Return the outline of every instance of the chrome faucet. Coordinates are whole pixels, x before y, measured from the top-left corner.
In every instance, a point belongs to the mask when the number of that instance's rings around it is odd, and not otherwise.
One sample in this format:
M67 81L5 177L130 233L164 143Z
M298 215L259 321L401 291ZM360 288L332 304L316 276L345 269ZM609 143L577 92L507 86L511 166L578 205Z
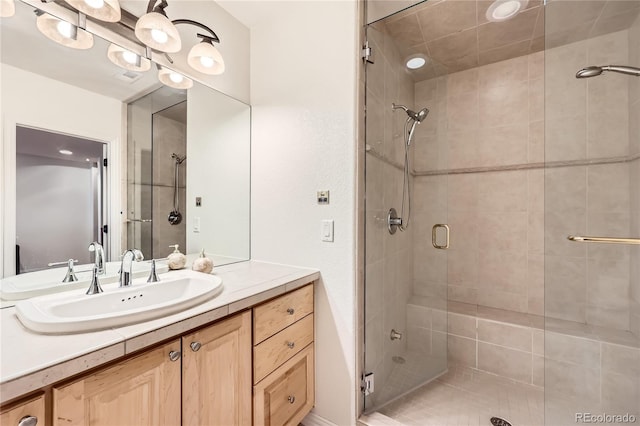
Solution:
M129 249L123 253L120 268L120 272L119 287L127 287L131 285L132 281L132 267L133 261L141 261L145 259L141 251L137 249ZM125 262L128 261L128 271L125 271Z
M91 252L95 252L95 266L97 269L97 274L106 274L104 263L105 259L104 249L102 245L95 241L90 243L88 249Z

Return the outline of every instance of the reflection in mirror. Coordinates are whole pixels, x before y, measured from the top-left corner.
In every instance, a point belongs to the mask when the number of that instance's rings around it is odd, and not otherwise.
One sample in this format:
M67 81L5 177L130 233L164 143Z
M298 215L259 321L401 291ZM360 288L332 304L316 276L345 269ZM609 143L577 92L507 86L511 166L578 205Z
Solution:
M3 174L2 202L3 236L0 291L5 286L4 282L21 270L15 263L21 264L24 272L42 268L46 264L71 258L85 264L94 261L86 247L94 240L100 241L100 225L108 225L108 232L102 238L110 264L118 260L123 250L134 247L142 249L146 259L166 257L171 250L168 245L179 244L182 252L195 255L203 248L216 265L249 259L249 240L250 106L198 83L187 91L165 87L158 83L156 66L137 72L119 68L106 57L110 43L94 35L93 47L86 50L71 49L51 41L38 31L33 7L17 1L15 17L3 18L0 28ZM27 215L17 204L25 192L18 180L18 167L22 168L18 138L22 131L43 131L48 135L44 141L50 148L62 134L91 145L96 142L104 148L102 156L86 157L93 172L101 171L102 183L90 179L91 185L102 188L102 216L85 226L76 221L74 230L55 237L49 225L37 232L44 254L35 254L28 260L24 247L16 263L16 244L38 228L29 224L33 209ZM67 267L27 273L11 279L15 291L11 299L47 294L49 284L58 291L70 288L60 283ZM70 239L70 235L84 242L71 252L61 251L55 241ZM51 195L60 184L48 179L38 178L38 189ZM178 168L177 202L174 206L175 154L180 158L187 157ZM175 209L183 216L180 225L170 225L166 217ZM75 265L80 282L88 278L89 265ZM59 197L71 209L79 202L78 197L67 194ZM50 208L40 207L37 217L55 217ZM108 167L99 167L102 158L108 159ZM148 263L140 263L139 268L148 267Z
M16 131L16 274L46 269L50 263L65 262L69 259L76 259L81 263L90 263L88 242L97 241L104 247L106 243L103 233L103 187L105 147L104 143L74 137L25 127L17 126Z

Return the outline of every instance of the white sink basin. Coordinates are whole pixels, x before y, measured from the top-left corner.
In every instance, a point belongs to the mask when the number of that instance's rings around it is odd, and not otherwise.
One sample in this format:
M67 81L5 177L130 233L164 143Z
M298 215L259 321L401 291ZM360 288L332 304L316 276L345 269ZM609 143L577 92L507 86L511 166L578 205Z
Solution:
M51 334L83 332L127 325L137 322L150 320L190 308L216 296L222 289L222 280L217 276L187 270L161 275L161 282L147 284L145 279L134 281L132 286L127 288L118 288L116 283L103 287L104 293L86 296L84 289L33 298L18 302L15 307L18 318L27 328L39 333Z
M77 265L74 270L79 281L68 283L61 283L65 276L67 268L65 267L27 273L5 278L0 280L0 298L6 301L14 301L42 295L68 291L73 289L88 288L91 280L91 273L92 265ZM120 261L116 262L106 262L105 267L105 274L99 276L101 284L116 282L119 276ZM133 262L132 270L133 278L148 276L151 266L150 262ZM156 269L158 274L169 271L166 262L157 262Z

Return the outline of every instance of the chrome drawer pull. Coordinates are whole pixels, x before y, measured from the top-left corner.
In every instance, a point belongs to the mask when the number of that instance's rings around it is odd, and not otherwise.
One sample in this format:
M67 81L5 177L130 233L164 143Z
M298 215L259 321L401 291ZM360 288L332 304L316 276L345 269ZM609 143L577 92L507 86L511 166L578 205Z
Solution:
M38 421L37 417L33 416L26 416L22 418L18 421L18 426L36 426L38 422Z
M173 362L177 361L181 356L181 352L177 351L170 351L169 355L169 359Z
M201 343L199 342L192 342L190 345L191 348L193 352L197 352L201 347Z
M293 349L295 345L295 343L293 342L287 342L287 346L291 349Z
M290 404L293 404L295 401L295 396L290 395L287 399Z
M293 308L289 308L288 307L287 312L289 315L293 315L295 311Z

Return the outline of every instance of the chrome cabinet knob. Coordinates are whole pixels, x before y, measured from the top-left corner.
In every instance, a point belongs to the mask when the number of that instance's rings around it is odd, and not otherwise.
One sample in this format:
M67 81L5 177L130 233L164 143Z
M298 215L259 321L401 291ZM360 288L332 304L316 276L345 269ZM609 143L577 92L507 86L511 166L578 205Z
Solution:
M289 315L293 315L295 311L293 308L289 308L288 307L287 312Z
M295 401L295 396L291 395L287 397L287 399L290 404L293 404Z
M295 344L295 342L288 342L286 343L289 348L292 349L294 348Z
M201 347L202 346L200 342L193 342L189 344L193 352L197 352Z
M181 352L179 351L170 351L169 355L169 359L173 362L177 361L181 356Z
M33 416L26 416L22 418L18 421L18 426L36 426L38 422L38 421L37 417Z

